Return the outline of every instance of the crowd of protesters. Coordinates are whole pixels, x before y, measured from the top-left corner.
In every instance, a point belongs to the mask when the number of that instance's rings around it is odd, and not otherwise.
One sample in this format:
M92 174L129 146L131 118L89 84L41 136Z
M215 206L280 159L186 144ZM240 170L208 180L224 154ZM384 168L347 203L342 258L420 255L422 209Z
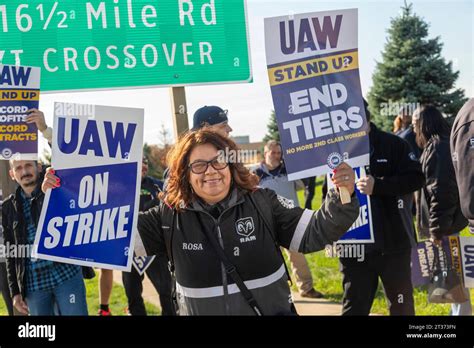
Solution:
M370 150L370 163L366 168L367 176L355 181L354 171L345 162L339 166L332 177L335 189L323 188L323 204L318 211L311 210L316 178L308 178L303 185L307 198L304 209L298 206L297 183L288 181L281 145L276 141L266 143L262 164L250 170L240 163L222 160L221 151L239 151L238 147L231 139L227 112L216 106L206 106L195 112L193 129L182 136L168 154L165 184L147 176L148 162L143 160L138 232L148 255L157 255L146 273L159 293L163 315L296 315L289 284L290 277L281 250L287 250L301 296L316 298L324 296L314 288L310 269L303 254L315 252L337 241L350 227L359 215L359 204L354 187L371 199L375 243L365 244L363 261L340 257L343 294L342 315L369 315L381 279L390 315L415 315L411 276L411 251L421 236L429 238L438 246L445 236L458 234L469 224L470 231L474 233L474 169L468 163L474 163L474 98L460 110L452 128L435 106L423 105L411 115L403 108L396 120L394 134L384 132L370 122L370 113L366 104ZM27 257L8 257L0 262L0 284L9 314L50 315L88 315L84 279L87 270L79 266ZM18 185L15 193L4 200L2 208L3 242L12 245L33 245L45 191L61 187L61 180L50 167L46 171L35 161L10 160L10 176ZM122 274L130 315L146 315L142 294L142 276L133 270ZM102 271L101 284L100 315L111 315L108 304L112 287L112 271ZM52 133L40 111L32 110L27 122L34 122L50 143ZM472 309L469 301L452 305L452 315L471 315ZM351 203L342 205L338 191L342 187L351 194Z

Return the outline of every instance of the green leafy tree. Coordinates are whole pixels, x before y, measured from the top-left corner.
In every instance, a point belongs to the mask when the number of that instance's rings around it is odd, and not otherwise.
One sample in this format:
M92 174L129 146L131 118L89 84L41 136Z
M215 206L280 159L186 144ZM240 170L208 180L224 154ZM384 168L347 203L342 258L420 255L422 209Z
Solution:
M267 133L263 139L264 143L270 140L275 140L280 141L280 136L278 128L278 124L276 119L276 115L274 110L272 110L269 122L267 125Z
M168 153L172 148L171 141L172 143L172 138L168 129L162 124L160 129L158 133L158 138L159 144L152 144L152 145L145 143L143 147L143 156L147 158L149 162L148 169L148 175L159 179L163 179L163 173L166 168L166 157Z
M412 5L405 2L400 15L392 19L382 57L382 61L377 63L373 78L373 86L368 95L372 119L376 125L387 131L391 130L394 119L398 112L397 105L409 104L413 106L425 104L433 104L449 117L455 115L466 101L463 89L455 89L455 83L459 75L459 71L453 71L452 62L446 62L441 53L443 45L440 41L440 37L428 38L429 25L420 17L413 13ZM391 110L390 105L396 105Z

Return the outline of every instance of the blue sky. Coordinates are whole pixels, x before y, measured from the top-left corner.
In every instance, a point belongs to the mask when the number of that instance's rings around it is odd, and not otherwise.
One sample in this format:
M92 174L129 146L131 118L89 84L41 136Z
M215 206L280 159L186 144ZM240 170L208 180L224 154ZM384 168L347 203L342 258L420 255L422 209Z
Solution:
M251 141L260 141L266 133L266 127L270 113L273 107L267 75L264 45L264 33L263 18L299 13L351 8L359 8L359 51L362 89L364 96L372 85L371 81L376 62L380 60L391 18L399 14L403 1L386 0L378 1L364 1L270 0L248 0L248 12L254 81L252 84L241 84L193 87L186 88L189 118L191 124L194 111L202 105L218 105L229 110L230 123L234 130L233 135L249 135ZM430 24L429 37L440 36L444 46L442 53L447 60L453 61L453 67L461 72L456 87L464 88L468 97L474 97L474 56L473 52L474 30L474 0L434 1L412 1L414 11ZM158 132L162 124L172 133L172 123L169 88L148 89L62 94L42 94L40 107L46 114L48 124L52 125L53 107L55 101L145 108L145 141L152 144L159 142ZM46 146L43 141L39 147Z

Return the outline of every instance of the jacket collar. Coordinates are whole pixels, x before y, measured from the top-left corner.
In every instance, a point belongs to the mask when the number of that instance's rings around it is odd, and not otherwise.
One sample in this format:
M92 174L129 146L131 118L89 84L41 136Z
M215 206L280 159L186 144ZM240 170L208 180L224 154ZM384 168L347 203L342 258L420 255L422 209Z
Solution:
M18 185L13 198L13 205L15 208L17 212L21 210L22 202L22 193L24 192L21 186ZM33 192L31 198L34 200L38 199L43 194L41 190L41 188L39 184L37 184L37 186Z
M222 201L217 204L222 212L242 203L244 200L244 196L245 192L237 187L234 187L226 198ZM186 209L193 211L203 212L207 212L214 207L207 204L203 202L199 199L195 198L193 200Z

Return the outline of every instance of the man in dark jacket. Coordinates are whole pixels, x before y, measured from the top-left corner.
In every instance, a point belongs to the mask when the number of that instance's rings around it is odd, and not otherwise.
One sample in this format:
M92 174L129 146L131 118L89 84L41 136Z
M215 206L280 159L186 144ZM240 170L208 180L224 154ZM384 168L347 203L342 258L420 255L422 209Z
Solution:
M343 315L369 315L378 284L378 277L382 280L389 309L391 315L414 315L413 289L411 281L411 249L416 243L413 228L408 228L403 222L401 214L400 197L416 190L422 187L424 180L420 165L407 142L394 135L379 130L374 124L370 122L370 166L366 167L366 171L370 175L357 181L357 187L362 193L370 196L375 242L374 244L365 244L365 259L361 262L353 258L340 258L344 289L343 306ZM370 112L366 110L368 121L370 121Z
M450 144L451 146L451 153L458 186L462 212L469 222L470 233L474 233L474 166L472 165L474 162L474 98L471 98L463 107L459 112L452 127Z
M173 307L171 293L171 276L168 267L168 258L163 254L157 255L145 271L160 297L160 302L162 311L162 315L175 315L175 311ZM133 266L130 272L122 272L122 279L128 301L128 307L129 313L133 316L143 316L147 314L142 295L143 288L142 284L144 276L138 273ZM140 197L139 211L144 212L159 204L158 193L163 189L163 183L147 175L148 171L148 160L144 157L142 163L142 177Z
M34 315L53 315L58 308L60 315L87 315L87 309L85 289L80 266L32 258L29 252L34 243L36 232L44 197L39 184L41 167L36 161L18 160L10 160L10 177L20 185L15 193L6 199L2 207L2 221L5 243L10 247L16 247L17 255L7 255L7 273L9 286L14 306L20 313ZM72 295L75 301L70 300Z

